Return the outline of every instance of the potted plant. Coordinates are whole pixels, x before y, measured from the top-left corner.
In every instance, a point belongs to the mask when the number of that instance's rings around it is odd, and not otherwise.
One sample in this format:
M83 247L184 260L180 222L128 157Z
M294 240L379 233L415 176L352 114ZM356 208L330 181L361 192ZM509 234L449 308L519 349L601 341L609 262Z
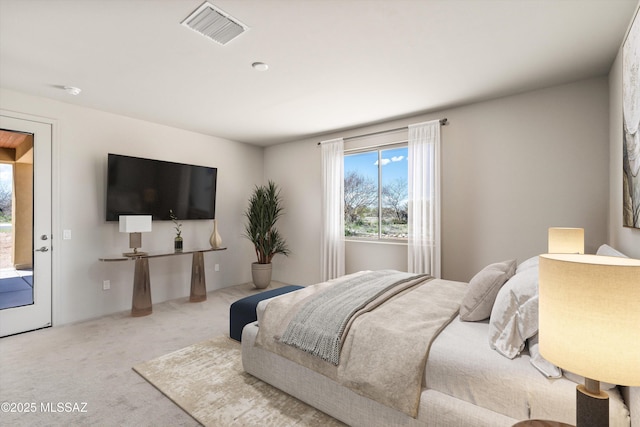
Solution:
M290 253L285 241L274 225L283 213L282 201L280 197L279 190L274 182L270 181L267 186L256 186L252 195L249 200L249 205L244 213L247 220L244 236L253 243L258 260L252 264L252 275L254 286L260 289L266 288L270 284L272 269L271 261L276 254L282 254L286 256Z
M174 240L174 248L175 252L183 252L183 239L181 235L181 231L182 223L179 223L177 217L170 208L169 213L170 218L174 224L174 227L176 231L176 236Z

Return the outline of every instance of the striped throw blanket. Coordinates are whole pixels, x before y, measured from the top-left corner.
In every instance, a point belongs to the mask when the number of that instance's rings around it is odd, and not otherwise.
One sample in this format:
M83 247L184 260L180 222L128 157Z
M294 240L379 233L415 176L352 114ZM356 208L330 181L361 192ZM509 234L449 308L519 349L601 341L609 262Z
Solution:
M281 342L298 348L335 365L340 363L340 353L344 336L353 317L365 307L372 309L371 303L384 294L386 300L406 289L403 285L415 279L426 276L389 270L382 270L367 273L350 279L315 296L305 303L291 320L280 339Z

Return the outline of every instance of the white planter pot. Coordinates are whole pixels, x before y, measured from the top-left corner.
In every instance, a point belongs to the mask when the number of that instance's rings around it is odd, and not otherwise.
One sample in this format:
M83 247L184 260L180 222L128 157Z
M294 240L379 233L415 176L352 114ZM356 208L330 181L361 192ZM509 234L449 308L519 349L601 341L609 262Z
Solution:
M263 289L268 287L271 281L272 269L272 264L260 264L255 261L252 265L252 273L253 283L255 287L259 289Z

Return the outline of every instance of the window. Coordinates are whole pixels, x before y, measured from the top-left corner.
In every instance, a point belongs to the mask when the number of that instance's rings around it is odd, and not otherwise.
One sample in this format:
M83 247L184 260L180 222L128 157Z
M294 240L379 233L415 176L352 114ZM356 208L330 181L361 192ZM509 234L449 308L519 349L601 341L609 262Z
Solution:
M408 188L408 166L407 159L408 149L405 145L357 152L344 155L344 194L345 236L349 238L360 238L385 240L396 239L406 240L408 236L408 210L407 206Z

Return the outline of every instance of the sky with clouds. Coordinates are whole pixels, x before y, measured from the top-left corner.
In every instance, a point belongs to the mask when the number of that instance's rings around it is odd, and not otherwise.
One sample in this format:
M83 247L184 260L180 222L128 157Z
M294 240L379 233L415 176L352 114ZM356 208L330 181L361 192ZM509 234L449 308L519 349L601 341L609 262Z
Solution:
M8 164L0 163L0 184L4 185L6 183L10 184L12 181L12 166Z
M405 147L383 150L381 159L383 183L395 181L397 179L402 179L407 180L407 171L408 167L407 160L407 155L408 149ZM349 155L345 155L344 160L345 175L354 170L372 179L377 180L378 157L376 151Z

